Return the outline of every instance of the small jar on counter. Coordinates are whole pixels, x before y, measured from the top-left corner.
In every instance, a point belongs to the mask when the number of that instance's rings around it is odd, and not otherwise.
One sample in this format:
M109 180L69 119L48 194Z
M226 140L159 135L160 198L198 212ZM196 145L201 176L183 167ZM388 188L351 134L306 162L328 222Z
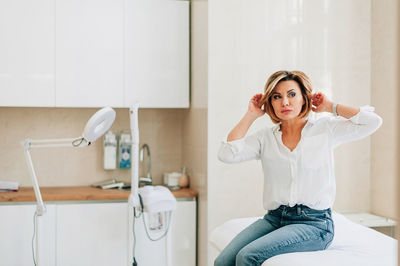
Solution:
M189 177L186 172L186 167L183 167L182 169L182 173L179 179L178 183L179 187L184 188L189 187Z

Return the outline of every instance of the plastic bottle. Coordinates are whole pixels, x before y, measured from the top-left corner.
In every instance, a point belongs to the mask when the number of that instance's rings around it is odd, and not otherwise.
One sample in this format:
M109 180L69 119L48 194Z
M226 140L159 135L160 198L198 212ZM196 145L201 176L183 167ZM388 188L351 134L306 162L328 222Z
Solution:
M131 148L132 142L131 135L129 131L124 131L120 133L119 144L119 156L118 160L120 169L130 169L131 167Z
M116 159L117 143L116 136L112 131L108 131L104 136L104 169L109 170L116 169Z

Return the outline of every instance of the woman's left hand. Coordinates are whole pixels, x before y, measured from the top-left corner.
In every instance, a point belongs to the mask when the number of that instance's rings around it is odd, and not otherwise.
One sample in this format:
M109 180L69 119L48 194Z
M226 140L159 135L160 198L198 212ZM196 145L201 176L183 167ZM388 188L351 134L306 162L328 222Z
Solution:
M318 92L311 95L311 100L313 107L312 106L312 111L317 112L331 112L332 110L333 103L322 93L320 92Z

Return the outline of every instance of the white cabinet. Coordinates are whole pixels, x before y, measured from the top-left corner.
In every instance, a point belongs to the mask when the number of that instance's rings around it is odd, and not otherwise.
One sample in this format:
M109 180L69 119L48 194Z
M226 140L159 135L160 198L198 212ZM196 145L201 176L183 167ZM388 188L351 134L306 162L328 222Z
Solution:
M56 106L65 107L78 107L123 106L123 31L124 23L123 10L124 0L56 0Z
M47 211L44 216L38 217L38 232L37 236L39 256L38 266L69 265L80 266L95 265L99 266L120 265L131 265L133 240L132 223L132 211L126 202L110 202L97 203L80 203L57 202L50 204L46 204ZM137 219L135 223L136 231L136 257L140 266L196 266L196 201L178 201L177 209L173 214L170 230L167 237L155 242L149 240L144 230L142 219ZM6 266L33 265L32 251L33 221L33 216L37 206L33 204L19 204L17 205L0 205L0 248L2 256L0 256L0 265Z
M0 206L0 249L1 253L0 260L0 266L8 266L33 265L32 244L32 239L34 230L34 214L36 209L36 205L31 204L29 205L6 205ZM39 255L37 259L38 265L43 266L55 266L55 222L55 205L46 205L47 211L45 216L38 217L36 227L37 225L37 238Z
M45 106L68 107L99 107L107 105L114 107L129 107L134 101L139 101L141 108L184 108L189 106L189 1L175 0L59 0L18 1L3 0L0 3L0 94L0 106Z
M170 232L171 236L171 240L172 266L196 266L196 252L197 248L196 246L197 212L196 201L178 201L178 206L173 215L173 217Z
M189 1L147 0L128 0L125 12L126 20L126 32L125 91L125 105L128 106L138 100L142 107L189 107Z
M55 92L55 40L54 7L55 5L53 0L41 0L33 1L27 0L13 1L1 0L0 6L0 106L54 106Z
M57 205L57 212L56 219L57 223L56 238L56 245L57 249L56 266L68 266L72 265L76 266L99 265L126 265L127 253L128 229L127 225L128 211L126 203L91 203L89 204L61 204Z

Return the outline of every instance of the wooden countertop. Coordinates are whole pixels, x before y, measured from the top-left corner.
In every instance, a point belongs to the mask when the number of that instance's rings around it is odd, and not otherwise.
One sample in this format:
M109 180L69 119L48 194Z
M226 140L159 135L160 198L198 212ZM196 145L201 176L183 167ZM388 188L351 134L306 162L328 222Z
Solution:
M98 188L87 186L81 186L79 187L41 187L40 190L42 195L43 201L74 201L97 200L127 200L131 190L107 189L105 190ZM36 201L35 195L32 187L20 187L19 191L13 192L0 192L0 202L32 202ZM199 196L196 190L188 188L172 191L173 195L177 198L191 198Z

